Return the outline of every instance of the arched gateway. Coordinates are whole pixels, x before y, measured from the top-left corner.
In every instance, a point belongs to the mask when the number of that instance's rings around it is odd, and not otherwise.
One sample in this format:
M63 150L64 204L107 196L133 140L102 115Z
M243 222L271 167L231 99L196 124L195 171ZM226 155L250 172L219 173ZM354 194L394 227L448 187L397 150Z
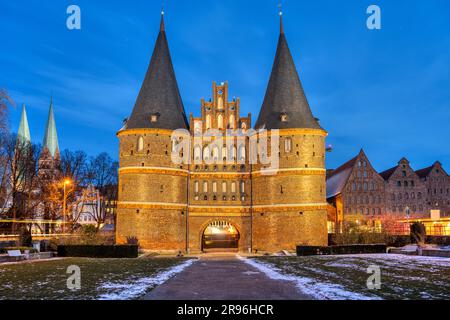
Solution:
M230 223L226 221L215 221L210 224L207 227L204 231L202 237L202 251L215 250L238 250L239 246L240 234L236 227Z

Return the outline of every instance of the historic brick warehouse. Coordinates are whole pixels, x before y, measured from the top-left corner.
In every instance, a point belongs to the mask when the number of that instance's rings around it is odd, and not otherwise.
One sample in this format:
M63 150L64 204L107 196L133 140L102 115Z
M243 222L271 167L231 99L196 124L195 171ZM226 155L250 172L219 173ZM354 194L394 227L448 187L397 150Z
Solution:
M432 166L415 171L406 158L402 158L397 165L379 174L372 166L365 152L362 149L358 155L335 170L328 170L327 179L327 199L331 206L330 211L329 232L338 231L342 222L370 220L379 220L389 218L400 220L408 218L415 219L430 219L433 211L443 218L450 216L450 178L442 166L440 162L435 162Z
M225 140L234 140L230 147L229 142L219 146L203 140L192 145L192 164L179 164L173 163L171 155L177 142L172 140L173 130L187 129L193 137L212 128L228 134L229 130L238 129L244 132L251 130L251 115L240 117L240 99L229 99L228 83L213 84L213 98L209 101L201 100L201 116L187 119L172 64L162 17L160 30L150 64L132 114L118 134L120 145L119 196L117 225L117 243L125 243L131 238L137 238L142 248L159 251L182 251L195 252L220 249L247 251L272 252L283 250L294 250L297 245L327 245L327 221L325 153L325 140L326 134L312 114L285 37L282 21L276 56L266 94L255 129L268 129L270 138L274 139L275 130L279 130L279 168L270 175L265 174L266 165L250 163L249 138L242 144L237 143L235 137L227 136Z

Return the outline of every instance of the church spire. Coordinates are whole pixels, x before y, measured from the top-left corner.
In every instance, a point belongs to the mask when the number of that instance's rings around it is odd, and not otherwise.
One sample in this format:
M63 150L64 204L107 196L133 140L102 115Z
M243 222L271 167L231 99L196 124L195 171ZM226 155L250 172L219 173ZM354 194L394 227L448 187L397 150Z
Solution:
M285 36L283 22L283 13L280 6L280 32L276 55L266 93L259 117L256 124L256 129L260 129L264 128L269 130L276 129L311 128L314 129L322 129L313 115L306 97L293 59Z
M28 121L27 117L26 108L25 104L23 104L22 109L22 113L17 137L18 143L23 144L27 143L31 143L31 138Z
M55 121L53 106L53 97L51 97L50 106L48 116L43 143L43 147L48 150L52 157L54 158L57 153L59 152L59 148L58 139Z
M132 114L127 122L125 129L140 129L153 128L174 130L179 129L188 129L188 123L178 86L173 66L165 31L164 16L164 11L161 11L161 17L160 30L149 66L139 94L134 107Z

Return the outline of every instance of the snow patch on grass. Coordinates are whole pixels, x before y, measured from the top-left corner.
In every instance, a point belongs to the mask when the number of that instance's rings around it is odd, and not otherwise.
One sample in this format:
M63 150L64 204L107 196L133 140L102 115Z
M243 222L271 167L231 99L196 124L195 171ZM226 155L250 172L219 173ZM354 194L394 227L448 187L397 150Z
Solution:
M109 293L101 294L98 298L98 300L129 300L143 295L146 291L162 284L187 268L193 264L197 260L188 260L183 263L155 275L155 276L143 278L135 280L131 280L124 282L109 282L105 283L98 288L98 291L109 291Z
M375 296L369 296L345 290L342 286L335 284L320 282L310 278L283 274L280 269L268 264L245 258L238 257L246 263L264 273L270 278L274 280L295 282L298 289L305 294L321 300L379 300L382 298Z

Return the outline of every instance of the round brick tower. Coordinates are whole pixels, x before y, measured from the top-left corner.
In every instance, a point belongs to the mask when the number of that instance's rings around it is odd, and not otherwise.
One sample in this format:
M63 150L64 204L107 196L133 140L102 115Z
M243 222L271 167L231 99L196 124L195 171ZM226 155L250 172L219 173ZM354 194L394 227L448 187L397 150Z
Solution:
M252 250L273 252L281 249L295 250L297 245L327 245L326 177L325 160L325 139L327 133L313 116L296 69L284 32L282 20L276 56L266 94L255 129L264 129L268 131L268 149L271 157L278 157L279 162L272 171L271 165L255 165L252 172L253 184L253 216L252 223L253 237ZM270 148L278 140L278 148Z
M171 137L174 130L183 129L188 130L188 124L173 67L165 31L164 21L162 16L160 30L148 70L131 116L117 135L120 141L119 198L117 213L116 239L118 243L126 243L131 239L136 238L144 249L163 251L184 251L186 247L187 186L188 172L188 166L173 164L171 156L173 147Z

